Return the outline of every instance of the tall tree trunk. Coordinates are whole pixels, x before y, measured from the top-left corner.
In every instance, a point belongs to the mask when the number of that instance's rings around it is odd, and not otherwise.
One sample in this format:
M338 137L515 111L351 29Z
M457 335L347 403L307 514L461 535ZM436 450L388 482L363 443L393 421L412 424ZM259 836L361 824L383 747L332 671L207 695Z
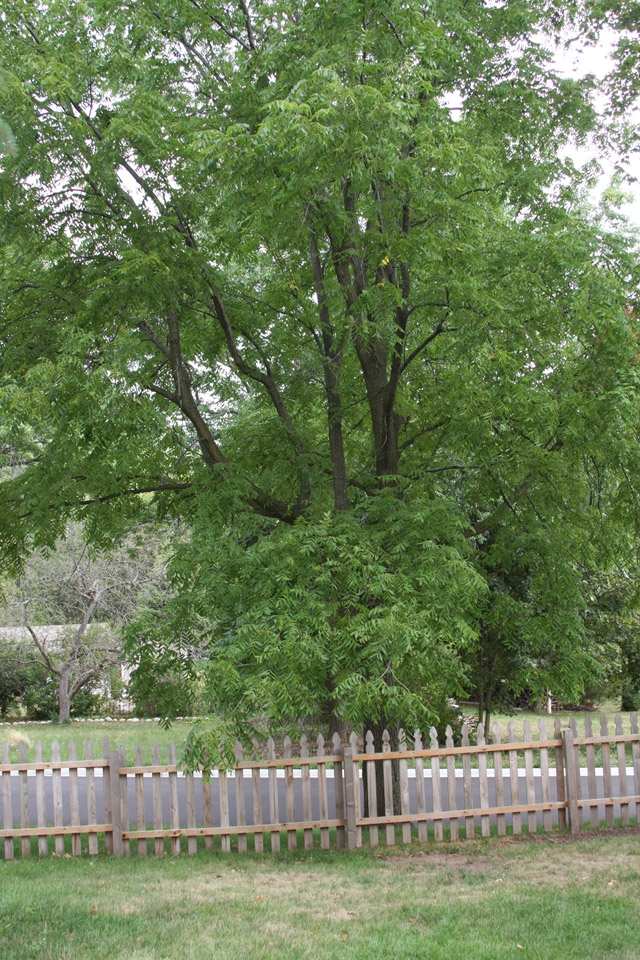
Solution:
M71 700L69 688L69 672L61 671L58 678L59 700L59 709L58 724L65 724L69 722L70 716L70 704Z

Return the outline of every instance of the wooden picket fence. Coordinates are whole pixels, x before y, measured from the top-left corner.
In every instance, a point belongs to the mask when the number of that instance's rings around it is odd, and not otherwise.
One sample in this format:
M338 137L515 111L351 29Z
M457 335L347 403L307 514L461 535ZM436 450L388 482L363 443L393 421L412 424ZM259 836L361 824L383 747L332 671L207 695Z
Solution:
M45 762L40 742L36 745L35 762L28 762L23 744L16 764L11 762L7 743L2 747L2 831L5 859L13 859L19 841L22 857L32 854L32 838L37 838L37 855L47 855L51 836L56 855L98 854L98 837L103 834L105 852L120 856L164 853L167 840L171 854L178 854L184 840L189 854L197 853L199 843L211 851L218 836L222 852L251 849L279 851L282 834L289 850L311 850L317 841L322 849L379 845L381 832L387 845L428 840L430 824L434 840L457 839L489 836L493 823L499 835L552 830L554 817L559 828L578 833L584 820L596 828L604 812L604 822L612 827L617 813L623 826L640 817L640 742L637 715L632 713L627 733L619 714L612 734L604 717L595 736L590 716L585 717L583 736L579 736L575 719L563 730L557 718L550 737L542 719L534 738L526 721L523 740L517 740L511 723L505 737L496 724L489 743L480 724L473 745L464 726L461 746L454 746L450 727L443 747L432 727L428 747L417 732L409 749L402 734L394 750L387 733L378 753L368 732L361 751L354 733L345 745L336 734L328 748L320 735L311 754L308 739L303 736L297 757L288 737L278 758L273 739L268 739L266 759L245 760L238 744L234 769L213 771L211 777L179 770L174 746L170 744L167 764L161 762L158 745L152 747L152 764L144 764L140 745L136 747L132 765L128 766L124 747L114 751L105 738L101 758L95 758L91 739L86 742L84 759L78 759L74 742L69 743L68 758L61 761L58 743L53 743L51 759ZM377 777L383 776L384 809L378 809ZM399 784L399 813L394 806L394 764ZM364 816L364 791L368 799L368 816ZM63 791L63 777L68 777L68 789Z

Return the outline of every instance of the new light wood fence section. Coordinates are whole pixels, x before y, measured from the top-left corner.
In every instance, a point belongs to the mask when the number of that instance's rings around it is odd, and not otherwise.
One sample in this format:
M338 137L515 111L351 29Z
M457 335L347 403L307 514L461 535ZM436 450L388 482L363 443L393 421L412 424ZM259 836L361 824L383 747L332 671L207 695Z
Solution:
M311 850L318 841L322 849L399 843L487 836L551 831L553 826L578 832L583 822L593 827L619 819L624 826L640 816L640 743L637 716L632 714L626 731L619 715L611 731L603 717L596 733L588 715L580 737L574 720L563 730L557 718L552 731L543 718L533 731L525 721L522 739L517 739L513 723L504 731L495 726L487 733L479 724L472 745L468 729L463 727L460 746L454 746L453 732L449 728L442 746L433 727L427 739L417 732L410 742L403 733L395 744L386 732L378 751L369 732L360 746L354 733L346 744L336 735L328 745L321 736L311 744L305 736L296 746L286 737L278 757L273 739L267 742L265 759L245 759L238 743L233 770L214 770L209 778L198 772L186 774L177 767L175 748L171 744L165 764L156 745L146 765L139 745L128 758L123 748L114 750L106 739L100 752L87 740L80 760L75 742L69 742L67 759L61 759L58 742L53 742L50 760L44 761L41 743L36 744L34 761L29 761L23 746L15 762L4 743L0 763L2 812L0 842L7 860L16 856L97 854L101 835L106 853L139 857L214 849L246 851Z

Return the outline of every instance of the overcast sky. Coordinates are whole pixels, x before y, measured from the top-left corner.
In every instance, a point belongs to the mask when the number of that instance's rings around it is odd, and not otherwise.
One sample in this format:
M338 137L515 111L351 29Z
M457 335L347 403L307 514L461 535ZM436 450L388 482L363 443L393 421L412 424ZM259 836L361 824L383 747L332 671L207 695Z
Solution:
M607 74L614 66L610 54L615 36L612 32L609 36L604 34L599 44L581 51L577 48L559 53L556 59L560 71L567 76L581 77L588 73L592 73L603 82ZM633 196L632 202L623 208L624 213L638 226L640 226L640 183L634 183L624 186L625 191L629 191ZM608 160L597 154L599 160L605 169L601 183L600 192L608 186L613 172L616 158L612 157ZM587 150L580 150L573 153L577 162L583 163L594 157ZM633 165L629 169L632 174L640 176L640 156L636 154ZM630 119L640 126L640 110L636 110ZM606 107L604 96L598 105L603 111Z

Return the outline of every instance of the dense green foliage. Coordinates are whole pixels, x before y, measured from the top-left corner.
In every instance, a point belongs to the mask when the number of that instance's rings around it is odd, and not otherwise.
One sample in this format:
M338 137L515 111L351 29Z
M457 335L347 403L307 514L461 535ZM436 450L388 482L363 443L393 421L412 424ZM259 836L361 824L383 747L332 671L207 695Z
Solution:
M106 0L33 4L11 0L4 6L0 54L8 64L0 110L16 136L15 152L0 161L2 412L11 442L27 452L0 488L2 557L16 568L33 545L52 544L69 518L81 518L97 544L116 539L149 505L139 494L152 493L161 516L184 516L192 533L173 558L174 600L135 632L130 651L141 658L140 681L161 695L163 678L177 675L235 720L290 718L320 708L354 721L381 718L412 724L432 720L444 689L459 689L481 643L525 664L531 683L575 695L598 661L584 626L585 572L634 554L638 458L637 260L632 236L585 203L594 168L578 169L570 157L571 144L630 146L629 128L606 125L593 106L594 79L564 79L553 67L553 42L564 32L595 39L609 15L603 5L530 0L526 2L256 0L250 4L183 0L125 5Z

